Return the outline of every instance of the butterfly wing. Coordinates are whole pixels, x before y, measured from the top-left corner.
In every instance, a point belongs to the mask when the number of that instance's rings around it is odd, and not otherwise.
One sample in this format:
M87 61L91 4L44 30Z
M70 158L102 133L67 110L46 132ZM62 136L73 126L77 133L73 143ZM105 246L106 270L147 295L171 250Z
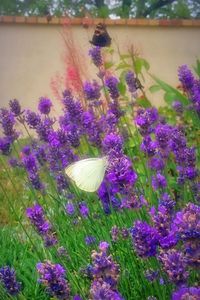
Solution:
M105 25L104 25L100 23L96 26L96 28L92 39L93 40L89 42L95 46L103 47L107 47L110 46L111 42L111 39L106 29Z
M74 163L67 167L65 171L69 178L71 178L80 189L89 192L95 192L99 187L104 177L106 168L108 164L107 157L102 157L104 158L92 158L81 160L79 161Z

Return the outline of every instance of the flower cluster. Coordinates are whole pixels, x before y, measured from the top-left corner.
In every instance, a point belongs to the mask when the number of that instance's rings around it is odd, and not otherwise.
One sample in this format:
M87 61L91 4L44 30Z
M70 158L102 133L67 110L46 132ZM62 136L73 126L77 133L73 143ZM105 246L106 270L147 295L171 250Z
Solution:
M12 295L13 296L19 294L21 290L21 283L16 280L16 276L15 271L14 269L8 266L5 266L0 268L0 281L3 285L8 294Z
M189 274L187 270L187 263L185 257L183 253L175 249L170 249L166 251L162 251L159 255L159 258L162 264L164 270L167 274L169 278L170 281L176 284L181 284L185 283L188 278Z
M53 231L52 225L51 225L49 221L47 221L45 217L43 208L38 204L36 204L32 207L27 208L26 213L26 214L30 221L33 225L37 231L41 236L45 243L45 244L47 247L55 245L57 242L57 240Z
M158 242L159 239L157 230L149 225L145 222L140 221L136 221L132 229L131 228L131 233L133 244L134 249L135 249L137 254L142 257L145 258L156 255Z
M39 282L45 286L47 291L51 296L56 298L59 299L64 299L62 300L70 299L70 290L69 285L65 277L66 270L59 264L54 264L49 261L45 261L47 262L37 264L37 271L40 275Z
M128 88L130 93L135 93L137 89L137 86L135 74L131 71L128 71L126 74L125 79L128 86Z
M199 80L195 80L195 79L192 73L188 67L187 65L182 65L179 69L178 71L179 79L182 85L184 90L187 94L189 99L190 102L191 100L191 105L193 109L197 112L198 116L200 115L200 84Z
M200 288L198 287L180 287L179 289L172 294L172 300L188 300L186 299L196 300L200 299Z
M39 110L41 114L48 115L50 112L52 105L52 103L50 99L43 97L41 97L39 101L38 107L38 111Z
M10 100L9 103L10 109L11 111L15 116L16 117L20 116L22 113L21 106L18 100L16 99L12 99L14 100Z
M30 182L35 189L43 192L44 190L44 186L40 179L39 174L39 170L37 161L35 156L31 153L27 152L26 155L24 152L22 155L22 163L24 167L27 172L28 177Z
M101 53L101 47L97 46L92 48L89 51L89 55L91 58L95 66L99 67L102 66L103 62L102 56Z
M123 299L117 290L117 285L119 277L120 270L118 264L115 263L111 255L108 255L108 251L109 245L107 242L101 242L99 246L99 251L93 251L92 254L92 265L91 272L93 277L93 281L91 285L90 291L91 299L93 300L102 299L119 299L123 300Z
M158 121L158 112L156 108L150 108L148 109L140 109L137 111L137 115L135 119L135 123L139 126L140 133L144 136L149 134L153 131L155 123Z

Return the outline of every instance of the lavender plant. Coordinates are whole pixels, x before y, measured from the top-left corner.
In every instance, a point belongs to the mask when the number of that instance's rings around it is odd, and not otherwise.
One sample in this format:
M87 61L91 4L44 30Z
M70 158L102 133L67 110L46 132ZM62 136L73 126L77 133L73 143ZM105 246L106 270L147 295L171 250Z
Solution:
M163 108L159 110L151 106L141 82L143 71L149 69L148 62L130 50L128 55L120 55L120 62L115 69L122 70L118 77L114 72L114 65L104 60L105 55L100 47L92 47L88 53L97 70L97 78L84 82L82 88L79 92L68 89L63 91L62 100L62 114L56 119L52 112L53 101L43 96L39 99L37 112L22 108L18 100L14 99L9 102L9 108L2 108L0 112L0 122L2 133L0 140L1 162L1 197L7 210L1 210L1 218L5 224L0 223L0 299L6 299L18 295L19 299L60 299L89 300L174 299L199 299L199 284L198 269L200 262L200 214L199 201L200 197L198 132L200 99L199 79L194 76L187 66L179 67L178 74L182 88L178 91L154 77L157 85L167 93L168 105L168 114L162 114ZM78 189L65 174L65 170L71 163L87 157L104 156L108 156L108 166L103 182L96 193L87 193ZM18 129L20 125L26 134L25 140ZM80 95L85 98L81 101Z

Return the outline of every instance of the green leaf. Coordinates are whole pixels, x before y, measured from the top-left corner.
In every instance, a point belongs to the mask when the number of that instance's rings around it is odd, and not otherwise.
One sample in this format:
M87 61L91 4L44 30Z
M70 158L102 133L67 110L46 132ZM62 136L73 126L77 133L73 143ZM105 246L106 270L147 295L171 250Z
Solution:
M161 89L160 85L152 85L149 89L150 92L153 93L154 93L161 90Z
M164 98L166 102L170 104L177 98L175 93L171 92L167 92L166 94L165 92Z
M138 98L136 99L136 103L138 103L141 107L146 108L152 107L151 103L150 102L147 98L143 97L145 98Z
M189 101L187 97L186 97L182 94L176 89L171 86L163 81L159 79L155 76L151 74L150 75L161 88L162 89L169 95L166 95L165 98L166 101L170 106L174 100L178 100L184 105L190 104L189 103Z
M200 77L200 61L198 58L196 61L196 66L193 66L194 69L197 75Z
M124 69L131 68L131 65L123 62L122 62L119 64L118 65L115 69L115 70Z
M119 77L121 82L125 82L125 77L127 73L127 70L124 70L120 73Z
M109 69L115 64L112 62L105 62L104 65L105 69Z
M134 67L136 74L140 74L142 70L142 68L145 68L145 70L149 70L150 66L149 64L145 59L137 57L135 60L134 65Z
M124 96L126 92L126 86L123 82L119 82L118 87L118 89L121 95Z

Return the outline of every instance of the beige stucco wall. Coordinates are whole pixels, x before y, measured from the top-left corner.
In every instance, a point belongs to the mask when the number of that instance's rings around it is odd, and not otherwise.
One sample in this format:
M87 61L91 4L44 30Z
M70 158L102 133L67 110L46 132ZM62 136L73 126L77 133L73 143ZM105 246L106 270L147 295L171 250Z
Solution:
M58 110L57 103L52 93L50 86L50 80L57 72L64 73L64 67L62 57L64 50L64 44L60 34L62 30L62 26L56 25L51 25L0 24L0 107L5 106L11 98L15 98L19 99L24 107L30 107L35 109L37 101L40 96L48 96L52 98ZM191 67L195 64L196 57L200 57L200 27L145 27L123 26L108 26L108 31L113 39L114 49L117 43L122 52L126 52L127 47L132 43L142 51L142 56L149 61L151 68L151 72L167 82L175 86L178 84L177 73L178 65L187 64ZM90 45L88 41L92 36L94 28L85 29L81 26L72 26L71 30L76 44L80 49L85 61L86 71L93 79L95 76L95 69L91 64L90 60L87 55ZM155 94L150 96L153 103L158 105L163 103L160 95ZM151 83L150 79L146 76L145 88L148 88Z

